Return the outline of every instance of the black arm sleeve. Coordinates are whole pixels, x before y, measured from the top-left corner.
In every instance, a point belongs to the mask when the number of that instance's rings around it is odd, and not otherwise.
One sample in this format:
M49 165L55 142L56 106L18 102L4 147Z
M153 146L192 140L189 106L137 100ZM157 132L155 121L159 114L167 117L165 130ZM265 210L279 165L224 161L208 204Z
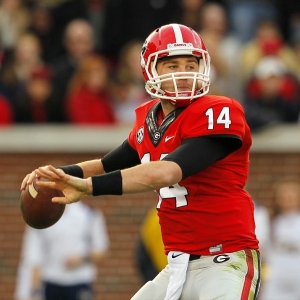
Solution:
M182 179L199 172L205 169L211 165L215 162L224 158L233 152L241 147L242 143L240 139L235 136L225 135L223 136L208 136L188 139L184 140L182 144L174 151L166 156L163 160L172 161L178 164L182 170L183 175Z
M121 145L104 156L101 161L102 161L103 166L106 173L117 170L132 167L136 165L141 163L138 154L130 145L127 139Z

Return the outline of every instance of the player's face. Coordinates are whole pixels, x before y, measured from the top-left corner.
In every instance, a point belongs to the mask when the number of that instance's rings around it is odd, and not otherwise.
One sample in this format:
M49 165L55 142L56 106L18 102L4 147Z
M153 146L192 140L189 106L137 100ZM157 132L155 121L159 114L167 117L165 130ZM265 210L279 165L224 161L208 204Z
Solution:
M197 58L193 56L176 56L164 58L158 61L157 66L157 71L158 75L162 75L171 73L188 72L198 72L199 64ZM182 78L176 80L177 87L179 91L191 91L193 84L193 79ZM161 89L171 92L175 92L174 84L172 79L162 82Z

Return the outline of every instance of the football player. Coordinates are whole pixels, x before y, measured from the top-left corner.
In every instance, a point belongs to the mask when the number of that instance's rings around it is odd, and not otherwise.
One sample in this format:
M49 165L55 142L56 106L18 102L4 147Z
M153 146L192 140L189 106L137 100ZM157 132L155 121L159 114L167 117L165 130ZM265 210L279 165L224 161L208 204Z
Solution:
M150 300L237 299L256 299L260 282L260 264L257 239L254 232L254 206L251 197L244 189L248 174L251 137L242 106L235 100L227 97L207 95L209 88L210 57L202 39L193 29L179 24L168 24L153 31L146 40L141 51L141 65L145 81L145 89L154 99L139 106L136 110L136 120L127 140L123 144L100 159L93 160L58 168L51 166L40 167L24 178L21 189L33 181L34 176L42 176L48 178L49 182L40 181L40 185L60 189L64 194L65 198L53 198L53 202L68 203L76 201L87 195L117 195L155 190L158 195L157 209L160 222L165 251L168 257L168 266L153 280L148 282L133 296L132 300Z

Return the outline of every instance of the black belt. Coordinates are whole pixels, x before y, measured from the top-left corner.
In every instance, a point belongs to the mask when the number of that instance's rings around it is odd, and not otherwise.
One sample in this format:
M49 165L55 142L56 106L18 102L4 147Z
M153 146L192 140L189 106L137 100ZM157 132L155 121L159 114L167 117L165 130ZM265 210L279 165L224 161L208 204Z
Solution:
M190 255L189 260L190 261L196 260L200 258L202 256L200 255Z

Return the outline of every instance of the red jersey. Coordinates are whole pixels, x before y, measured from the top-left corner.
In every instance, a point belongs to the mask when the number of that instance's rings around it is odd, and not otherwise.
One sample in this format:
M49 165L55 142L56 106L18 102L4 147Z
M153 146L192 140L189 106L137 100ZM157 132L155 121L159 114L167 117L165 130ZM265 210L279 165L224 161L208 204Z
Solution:
M255 235L254 208L253 201L244 188L248 176L250 147L252 142L249 128L245 120L243 108L237 101L223 96L210 96L206 95L195 101L184 109L177 109L166 117L161 125L157 127L156 118L156 108L159 104L159 98L140 105L136 110L136 120L129 137L129 143L138 153L142 163L160 160L173 151L186 139L213 135L220 136L229 135L234 136L242 141L242 147L221 160L217 161L204 170L188 177L173 186L162 188L156 191L160 197L157 206L165 252L174 251L180 251L191 254L208 255L237 251L248 248L253 249L258 249L258 242Z

